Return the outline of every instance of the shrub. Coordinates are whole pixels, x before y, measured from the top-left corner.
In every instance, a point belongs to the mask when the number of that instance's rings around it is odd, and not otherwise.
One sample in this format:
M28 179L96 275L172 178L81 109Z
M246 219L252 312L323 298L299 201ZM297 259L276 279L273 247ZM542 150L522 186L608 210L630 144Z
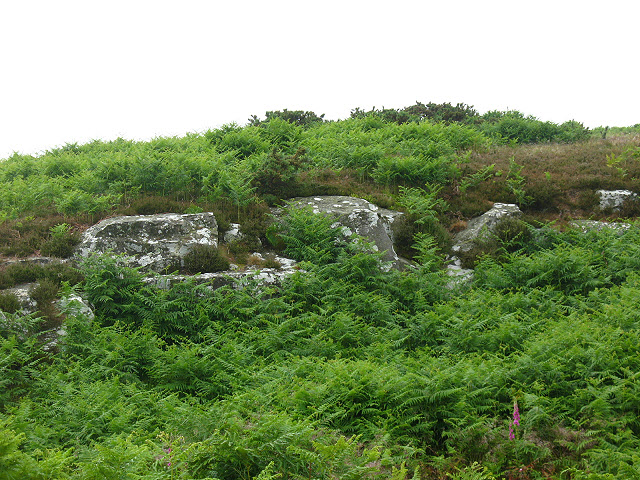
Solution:
M10 278L13 285L10 286L34 282L39 278L45 277L44 276L45 267L36 263L28 262L13 263L5 268L5 272Z
M0 289L7 288L26 283L32 283L42 279L48 279L59 285L63 282L67 282L72 285L80 283L83 279L81 271L68 264L60 263L53 263L45 265L29 262L22 262L12 264L0 270Z
M425 234L433 238L439 250L446 251L451 242L451 237L449 233L435 216L425 218L420 222L418 222L419 218L416 214L406 214L398 218L393 222L392 227L394 243L394 247L399 255L412 260L418 252L415 247L415 243L416 235Z
M60 288L54 281L47 279L43 279L38 282L38 284L31 289L30 294L31 298L36 302L39 308L41 308L45 306L56 298L59 292Z
M264 259L263 266L266 268L280 269L283 265L275 258L277 257L273 254L267 254Z
M41 277L53 281L56 285L60 285L65 282L72 286L78 284L84 280L84 277L81 271L68 263L52 263L44 267Z
M532 234L528 225L520 219L511 217L507 217L502 219L495 225L494 229L493 236L497 241L500 247L504 248L506 251L511 252L518 250L530 242L532 238Z
M43 317L42 328L46 330L60 325L62 319L53 302L58 296L61 287L53 281L48 279L40 279L38 284L31 288L30 292L30 296L36 303L38 309L37 316Z
M228 270L230 266L229 260L227 259L219 248L211 245L195 245L191 250L184 258L184 268L187 272L192 274L199 273L210 273Z
M267 111L265 115L266 119L263 121L259 119L255 114L249 120L250 125L255 126L260 126L274 118L279 118L295 125L305 127L318 123L324 122L325 113L319 116L312 111L295 110L291 111L285 109L281 111Z
M51 238L44 243L41 248L41 254L48 256L52 256L62 258L67 258L73 255L74 248L80 241L80 235L72 230L69 224L63 223L50 228L51 234Z
M267 194L276 196L280 198L290 198L297 195L297 178L298 172L301 167L306 152L304 148L300 148L294 155L283 155L274 149L270 154L264 157L255 174L252 184L258 194Z
M437 104L430 102L426 104L417 101L416 104L411 106L400 109L383 109L379 110L374 108L370 111L366 111L357 107L351 111L351 118L363 118L369 116L378 116L386 121L401 124L409 122L418 122L424 120L428 120L434 122L442 122L447 124L454 123L474 123L478 116L477 111L471 106L462 103L458 103L454 106L448 102Z
M13 313L17 312L20 308L20 302L18 298L15 294L0 293L0 311L8 313Z

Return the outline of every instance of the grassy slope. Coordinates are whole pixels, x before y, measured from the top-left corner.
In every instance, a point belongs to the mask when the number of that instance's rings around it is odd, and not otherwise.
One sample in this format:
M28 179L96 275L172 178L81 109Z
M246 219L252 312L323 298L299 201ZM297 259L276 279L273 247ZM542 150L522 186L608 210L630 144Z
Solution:
M481 262L474 285L454 292L436 266L441 258L423 242L420 270L401 274L380 272L375 255L349 251L326 242L326 226L318 225L318 249L330 249L333 262L313 267L275 292L248 289L211 292L187 285L162 293L143 283L139 275L105 259L84 266L82 289L96 307L95 326L69 318L65 345L52 353L23 332L41 328L35 320L17 318L1 331L0 475L33 478L248 478L280 472L287 478L416 478L444 478L462 469L457 478L601 478L638 476L638 354L639 235L633 230L622 237L605 231L585 236L545 229L518 251ZM79 229L103 216L116 213L179 211L195 207L216 211L223 220L246 219L260 232L265 206L250 195L274 202L263 189L265 178L286 194L359 194L393 207L402 186L421 186L427 179L443 186L440 194L451 206L438 217L448 229L485 210L491 201L514 201L515 164L520 166L529 220L564 219L594 213L596 188L637 188L635 151L640 143L633 135L577 143L515 146L493 145L470 129L435 126L396 126L363 119L300 130L277 122L265 127L230 128L184 139L159 139L149 143L116 142L68 148L36 159L15 156L2 166L3 208L9 217L0 230L5 254L33 254L54 238L49 228L66 222ZM460 191L467 178L493 163L495 175ZM45 186L14 210L10 200L35 183ZM626 176L605 164L610 156L623 157ZM513 427L513 401L517 401L522 421ZM312 218L296 218L290 225L314 226Z

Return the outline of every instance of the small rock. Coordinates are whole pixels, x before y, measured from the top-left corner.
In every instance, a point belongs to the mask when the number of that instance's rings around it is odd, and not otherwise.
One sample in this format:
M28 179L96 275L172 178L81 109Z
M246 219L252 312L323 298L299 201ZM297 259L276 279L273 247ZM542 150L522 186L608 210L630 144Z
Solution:
M600 201L599 205L601 210L608 210L606 209L618 210L622 207L625 201L630 200L636 200L639 196L635 193L628 190L614 190L610 191L604 190L597 190L596 193L600 196Z
M468 221L467 228L459 232L454 238L453 252L467 252L473 248L477 240L485 238L493 232L498 222L504 218L515 218L520 217L522 213L518 206L514 204L495 203L491 209L481 216Z
M154 284L160 288L166 289L170 288L174 284L190 280L198 284L208 283L212 291L227 285L240 285L247 284L252 280L259 280L260 284L265 285L279 285L289 276L298 271L296 261L285 257L275 256L274 260L280 264L281 268L266 268L258 266L250 266L243 270L198 274L200 275L159 275L145 279L147 283ZM259 253L253 255L262 257Z
M57 301L58 309L65 315L77 317L84 317L88 320L92 321L95 317L94 312L84 299L78 295L74 294L62 298Z

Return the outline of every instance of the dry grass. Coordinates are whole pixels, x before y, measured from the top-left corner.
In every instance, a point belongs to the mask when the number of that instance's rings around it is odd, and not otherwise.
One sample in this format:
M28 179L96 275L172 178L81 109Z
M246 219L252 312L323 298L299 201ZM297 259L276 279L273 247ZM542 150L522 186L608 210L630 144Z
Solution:
M521 174L525 178L524 188L531 201L522 207L528 213L544 219L563 217L574 217L591 216L597 209L598 200L595 191L599 189L613 190L618 189L640 190L640 158L630 159L629 151L640 148L640 135L624 135L601 139L594 139L572 144L544 144L515 146L498 146L482 152L474 152L464 166L463 175L473 173L488 165L495 164L495 170L503 175L485 181L461 195L452 190L448 192L453 209L467 219L484 208L484 202L514 202L516 199L506 183L511 159L523 167ZM617 157L626 155L629 159L622 164L627 173L623 176L618 169L607 166L607 157L613 154Z

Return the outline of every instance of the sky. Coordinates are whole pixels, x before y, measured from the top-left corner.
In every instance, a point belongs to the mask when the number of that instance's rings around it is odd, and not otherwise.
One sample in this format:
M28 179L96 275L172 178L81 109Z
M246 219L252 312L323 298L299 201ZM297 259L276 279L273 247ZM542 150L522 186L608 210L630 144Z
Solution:
M0 3L0 159L18 153L36 155L67 144L119 138L141 140L204 131L234 122L243 126L252 114L263 118L266 110L310 110L331 120L347 118L353 108L402 108L420 102L466 103L482 113L491 110L517 110L545 121L577 120L589 127L640 124L640 95L638 75L640 2L636 0L537 0L421 0L320 0L173 0L19 0Z

